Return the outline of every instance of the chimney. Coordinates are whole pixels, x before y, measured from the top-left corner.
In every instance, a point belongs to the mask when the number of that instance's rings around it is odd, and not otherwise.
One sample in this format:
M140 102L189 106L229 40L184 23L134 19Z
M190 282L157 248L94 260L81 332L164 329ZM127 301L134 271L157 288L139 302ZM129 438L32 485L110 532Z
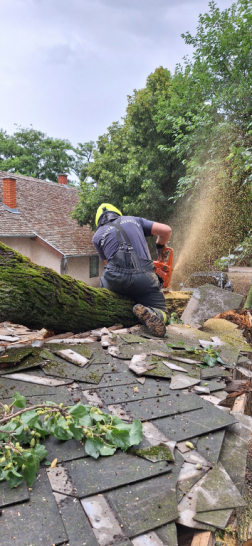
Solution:
M58 183L62 185L67 185L68 181L67 178L67 174L61 173L62 174L58 174Z
M10 209L17 209L16 192L16 179L11 177L7 177L9 178L3 178L3 204L9 208Z

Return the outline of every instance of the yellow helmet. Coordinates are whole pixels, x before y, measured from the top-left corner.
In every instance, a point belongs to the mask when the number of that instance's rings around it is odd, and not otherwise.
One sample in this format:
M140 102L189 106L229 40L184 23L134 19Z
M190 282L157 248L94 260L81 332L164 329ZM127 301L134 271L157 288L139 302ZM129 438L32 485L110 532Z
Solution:
M96 214L95 223L97 227L99 220L99 219L102 214L106 211L114 212L121 216L122 216L122 213L115 207L111 204L106 203L102 203L98 208Z

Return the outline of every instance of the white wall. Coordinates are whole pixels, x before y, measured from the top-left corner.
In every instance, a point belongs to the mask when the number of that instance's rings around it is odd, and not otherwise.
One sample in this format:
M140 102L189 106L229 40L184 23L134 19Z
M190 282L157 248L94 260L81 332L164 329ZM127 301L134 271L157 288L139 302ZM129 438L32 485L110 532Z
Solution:
M38 242L33 239L22 237L1 237L0 240L3 243L27 257L33 262L39 265L51 268L60 274L61 259L54 254L48 249L39 244Z
M99 277L95 277L89 278L89 257L78 257L76 258L67 258L67 263L66 274L70 275L74 278L82 281L93 287L98 287L100 283L100 278L102 274L104 267L104 263L99 261Z
M15 250L27 257L33 262L39 265L51 268L58 273L61 273L61 259L54 254L48 249L44 247L36 241L32 239L23 237L1 237L0 241ZM66 274L71 276L76 279L84 282L91 286L98 287L100 282L100 278L104 268L104 263L99 261L99 277L95 277L89 278L89 257L79 257L77 258L67 258Z

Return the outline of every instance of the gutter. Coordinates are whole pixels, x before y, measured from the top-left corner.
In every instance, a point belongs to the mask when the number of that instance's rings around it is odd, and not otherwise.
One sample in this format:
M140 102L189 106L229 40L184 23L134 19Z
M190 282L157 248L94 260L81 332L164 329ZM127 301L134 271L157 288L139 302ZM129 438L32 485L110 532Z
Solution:
M42 245L43 246L48 249L53 253L60 258L64 257L64 254L59 250L51 244L46 241L40 236L35 233L35 241Z
M1 234L0 232L0 237L11 238L15 237L16 238L25 238L34 239L35 237L35 235L34 234L28 235L29 234L19 235L20 234L11 235Z

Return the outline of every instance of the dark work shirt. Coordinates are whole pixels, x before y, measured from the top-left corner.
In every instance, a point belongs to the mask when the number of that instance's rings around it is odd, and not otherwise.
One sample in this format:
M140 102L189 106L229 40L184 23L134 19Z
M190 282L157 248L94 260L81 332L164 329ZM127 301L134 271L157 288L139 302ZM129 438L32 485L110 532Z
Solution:
M146 242L145 237L151 236L151 231L153 223L154 222L140 217L126 216L121 216L121 225L128 236L134 249L139 256L146 259L151 259L148 247ZM93 243L101 260L105 260L109 261L115 254L119 248L119 246L116 235L116 231L112 225L106 224L98 228L93 238ZM115 223L116 219L112 222Z

